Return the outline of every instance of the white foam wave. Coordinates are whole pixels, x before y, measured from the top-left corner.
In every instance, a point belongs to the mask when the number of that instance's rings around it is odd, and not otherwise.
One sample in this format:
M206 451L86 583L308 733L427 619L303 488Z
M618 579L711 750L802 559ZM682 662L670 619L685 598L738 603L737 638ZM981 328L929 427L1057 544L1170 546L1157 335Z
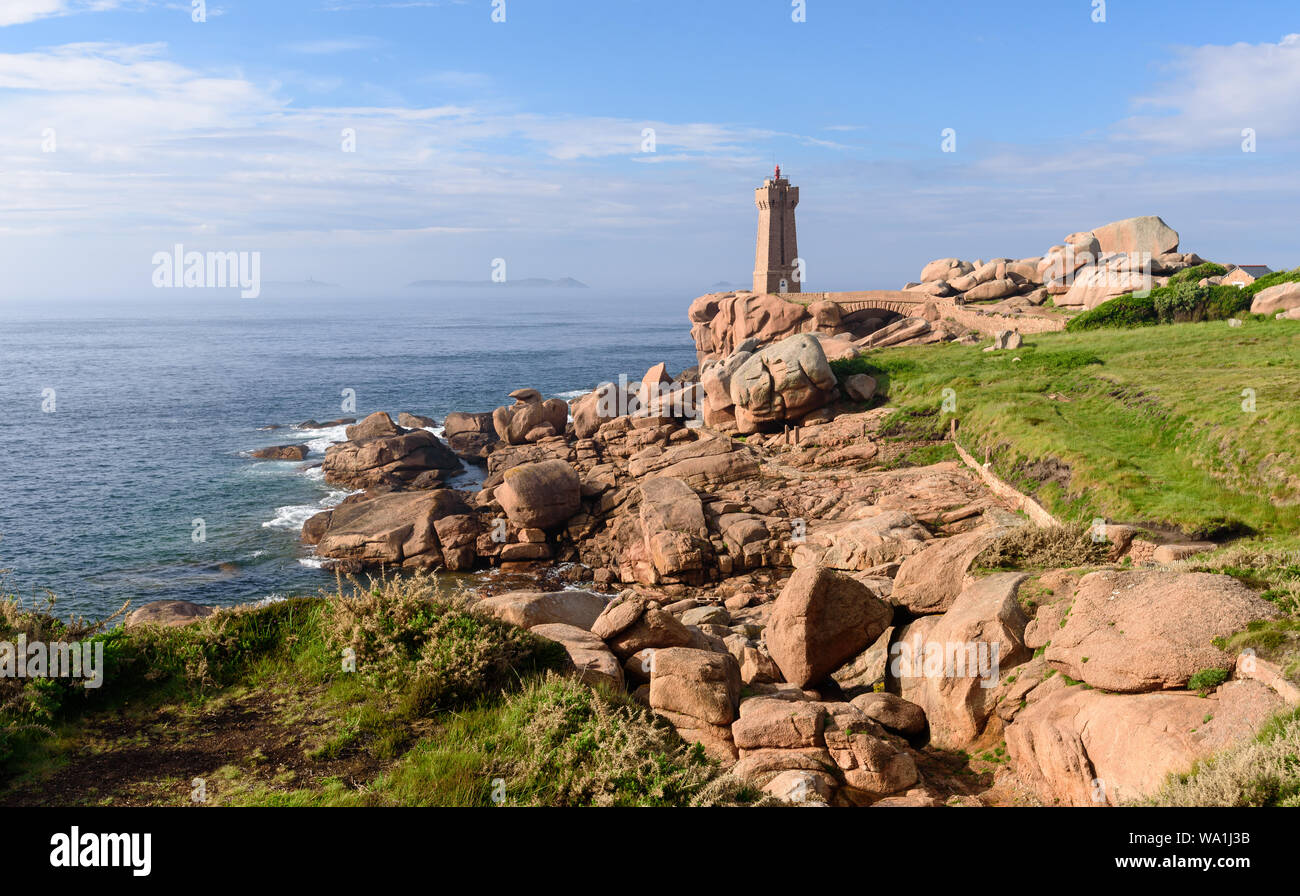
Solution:
M322 434L305 442L310 453L323 454L330 445L346 441L346 425L339 426L316 430L306 430L310 432L318 432Z
M347 496L354 492L343 490L330 491L318 504L289 505L277 507L274 518L261 524L265 528L276 528L296 530L301 530L306 521L321 511L332 508L342 502Z
M251 602L250 606L255 607L261 607L287 600L290 596L276 592Z
M298 558L298 563L308 568L319 569L323 568L325 564L325 560L319 557L309 556L309 557Z
M581 397L589 393L594 390L588 389L580 389L557 393L556 393L555 397L569 400Z

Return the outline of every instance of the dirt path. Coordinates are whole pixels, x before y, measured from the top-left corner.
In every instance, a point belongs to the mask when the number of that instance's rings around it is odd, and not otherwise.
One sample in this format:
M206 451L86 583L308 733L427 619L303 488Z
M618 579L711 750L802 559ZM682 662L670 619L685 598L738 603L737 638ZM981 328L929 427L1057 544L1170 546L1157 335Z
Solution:
M220 804L229 782L287 790L313 787L326 778L337 779L347 787L360 788L375 777L385 764L358 750L346 751L338 757L311 759L306 754L338 725L318 705L319 691L267 690L217 696L198 706L172 704L113 714L92 715L80 721L77 742L47 774L0 793L0 806L85 805L165 805ZM203 779L204 800L195 799L195 779Z

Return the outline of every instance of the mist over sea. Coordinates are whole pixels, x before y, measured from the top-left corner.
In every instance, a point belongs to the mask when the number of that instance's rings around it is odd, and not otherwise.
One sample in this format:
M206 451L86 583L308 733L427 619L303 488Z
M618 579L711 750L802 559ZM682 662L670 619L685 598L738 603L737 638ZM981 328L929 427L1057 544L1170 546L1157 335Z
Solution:
M326 445L343 437L342 428L298 430L291 423L405 410L441 419L448 411L491 411L516 387L536 387L546 396L572 397L622 373L635 380L651 365L663 360L674 373L696 362L686 311L692 296L573 289L477 288L415 290L389 297L344 297L338 289L315 288L303 294L277 296L274 288L251 300L200 290L176 290L130 302L0 303L0 569L8 570L2 588L28 599L53 591L59 615L104 616L130 598L134 605L163 598L227 605L292 594L311 594L334 583L297 541L302 521L347 495L304 466L321 462ZM253 448L309 442L313 451L306 462L263 461L246 456ZM356 390L356 412L341 409L344 389ZM203 520L205 540L194 541L195 520Z

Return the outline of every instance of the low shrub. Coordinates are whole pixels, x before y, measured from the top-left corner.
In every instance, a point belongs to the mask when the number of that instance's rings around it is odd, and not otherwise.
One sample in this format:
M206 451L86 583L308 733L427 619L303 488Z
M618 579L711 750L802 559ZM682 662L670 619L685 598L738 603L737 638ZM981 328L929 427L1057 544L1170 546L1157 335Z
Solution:
M1047 528L1024 524L1003 535L986 548L976 558L972 566L988 569L1031 569L1083 567L1103 564L1107 561L1108 545L1104 542L1094 542L1090 530L1064 527Z
M1169 284L1189 282L1194 284L1205 278L1216 276L1221 276L1227 273L1227 268L1221 264L1206 262L1175 273L1169 279Z
M1209 297L1209 288L1193 282L1178 282L1152 291L1154 309L1161 323L1182 322L1193 322L1203 319L1205 305Z
M1269 806L1300 807L1300 710L1277 716L1259 732L1255 739L1198 763L1189 773L1172 776L1158 793L1143 802L1147 805L1173 806L1262 807Z
M699 745L686 744L668 724L626 697L597 692L572 679L553 674L534 683L509 702L504 730L517 733L501 746L509 759L500 763L493 773L510 783L507 791L521 794L527 802L554 806L683 805L712 805L762 802L762 795L736 779L721 774Z
M372 581L364 586L354 583L351 594L340 593L328 603L324 638L337 657L345 650L352 650L358 672L366 674L379 686L399 695L402 715L412 717L471 704L481 698L517 688L525 675L564 667L568 656L562 645L470 609L469 597L440 595L431 576Z
M1130 328L1157 324L1159 320L1152 294L1136 295L1129 293L1112 299L1071 319L1066 326L1067 332L1081 332L1091 330L1109 328Z
M1251 303L1252 293L1232 285L1200 286L1196 281L1186 280L1154 288L1145 296L1128 293L1109 300L1091 310L1077 316L1067 323L1066 331L1077 332L1107 328L1129 328L1162 324L1211 320L1223 320L1248 312Z
M1188 682L1188 689L1197 691L1203 696L1225 682L1228 677L1227 671L1219 668L1212 668L1199 671L1191 676Z

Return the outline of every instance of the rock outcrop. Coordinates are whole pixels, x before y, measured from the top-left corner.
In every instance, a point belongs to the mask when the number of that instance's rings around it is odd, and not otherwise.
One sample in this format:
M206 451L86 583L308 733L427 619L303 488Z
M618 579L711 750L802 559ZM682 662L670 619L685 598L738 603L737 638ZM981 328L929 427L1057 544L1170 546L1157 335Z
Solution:
M1277 608L1229 576L1200 573L1173 574L1152 570L1148 571L1102 571L1089 574L1080 581L1057 632L1053 634L1045 655L1048 665L1077 680L1108 691L1127 693L1184 688L1195 673L1210 669L1232 670L1235 657L1214 646L1213 641L1244 629L1253 621L1279 616Z
M503 482L496 490L494 495L511 521L523 527L547 529L565 522L580 508L580 482L576 471L564 461L555 459L520 465L505 471Z
M452 569L467 569L462 560L446 561L439 536L439 525L452 542L453 527L446 521L470 518L470 508L462 496L453 490L439 489L352 495L332 510L318 514L304 529L304 540L315 545L319 554L338 560L344 568L353 570L382 565L429 568L445 565Z
M795 335L759 351L741 364L730 377L729 392L734 409L737 427L742 434L756 432L767 424L796 421L828 403L836 389L837 383L820 343L809 335Z
M1276 315L1281 312L1290 312L1300 307L1300 281L1280 284L1263 289L1254 296L1250 309L1251 313L1258 314Z
M507 444L519 445L558 435L563 435L567 427L569 412L567 403L561 399L543 399L537 389L517 389L509 395L516 400L514 405L498 407L492 414L493 427L498 438Z
M297 444L266 447L249 452L251 457L261 459L300 461L307 459L309 449L307 445Z
M1071 234L1040 256L1018 259L1003 258L973 263L953 258L936 259L923 267L919 282L907 288L964 304L995 303L995 308L1013 313L1022 312L1044 304L1049 295L1057 306L1091 309L1116 296L1162 284L1164 277L1205 261L1193 253L1179 253L1179 235L1159 217L1145 216L1116 221L1091 230Z
M1188 771L1196 761L1248 738L1284 705L1276 693L1258 682L1228 682L1207 699L1188 692L1113 694L1076 687L1062 688L1020 712L1006 731L1007 751L1019 775L1033 787L1045 803L1075 806L1116 805L1154 793L1171 773Z
M1024 642L1024 632L1028 621L1016 598L1023 574L1002 572L979 580L966 587L942 616L927 616L900 629L895 643L901 646L890 666L891 678L896 678L899 696L922 708L930 726L931 742L942 748L961 749L977 740L995 711L996 688L1005 673L1030 657Z
M772 608L767 635L769 650L787 682L800 686L817 683L873 642L891 622L892 610L870 587L842 573L828 568L812 566L795 571Z
M1025 598L1022 573L980 574L974 559L1019 521L964 463L898 466L898 446L882 432L889 408L866 409L877 384L861 383L841 401L817 336L798 332L765 347L754 339L676 379L658 364L636 383L608 384L574 402L572 427L533 390L517 390L514 405L490 415L447 415L445 432L476 437L461 450L485 462L486 477L477 492L446 488L396 457L403 440L433 435L397 426L384 413L362 420L330 457L368 459L351 465L376 482L307 522L302 537L320 556L348 571L383 566L464 570L494 566L504 577L487 576L478 609L561 644L576 676L593 685L628 692L751 785L793 802L834 805L931 805L974 798L945 780L955 755L1006 749L1012 758L997 774L988 800L1005 799L1004 782L1045 801L1091 805L1101 779L1107 803L1125 800L1254 730L1290 693L1281 671L1251 673L1213 644L1276 610L1233 580L1160 568L1043 573ZM1179 689L1206 668L1238 675L1205 698ZM703 398L703 422L678 413L676 401L696 394ZM986 267L947 262L934 266L960 280ZM819 326L839 327L834 308L810 311ZM877 329L886 341L914 326L906 320ZM984 282L1005 280L1025 269L1016 262Z
M444 422L444 435L451 450L460 458L479 463L483 462L499 442L493 422L492 413L475 413L453 412L446 415Z
M617 692L623 690L625 682L621 664L600 638L583 628L576 626L557 622L537 624L530 629L535 634L561 644L565 649L572 665L580 680L595 686L602 686Z
M912 553L904 560L895 577L890 599L895 604L904 607L913 614L930 614L944 612L952 605L967 583L969 568L978 555L1008 530L1000 526L988 526L940 540L930 542L921 550Z
M183 600L160 600L143 604L128 614L124 623L125 628L130 629L147 625L169 628L181 627L211 616L215 608Z
M589 630L611 600L609 596L581 590L564 590L551 592L511 592L485 598L478 604L497 618L523 628L530 628L545 624L562 624Z
M427 479L442 480L462 468L461 462L441 440L424 429L407 430L396 425L385 412L376 412L357 424L347 427L348 441L331 445L326 451L323 467L327 482L352 488L368 488L381 485L406 485L425 474Z

